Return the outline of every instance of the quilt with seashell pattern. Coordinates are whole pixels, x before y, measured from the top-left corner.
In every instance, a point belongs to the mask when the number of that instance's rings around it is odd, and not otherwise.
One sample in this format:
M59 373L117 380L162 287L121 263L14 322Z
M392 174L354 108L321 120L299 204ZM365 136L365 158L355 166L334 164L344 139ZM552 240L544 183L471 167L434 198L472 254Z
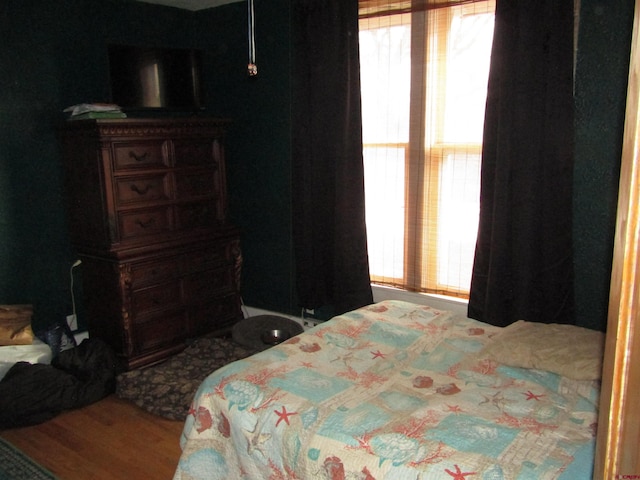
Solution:
M599 380L574 380L548 371L511 367L482 354L502 329L431 307L396 301L385 301L343 314L281 344L213 372L200 386L189 412L181 439L182 455L173 479L332 479L394 480L415 479L494 480L502 479L590 479L593 466L599 392Z

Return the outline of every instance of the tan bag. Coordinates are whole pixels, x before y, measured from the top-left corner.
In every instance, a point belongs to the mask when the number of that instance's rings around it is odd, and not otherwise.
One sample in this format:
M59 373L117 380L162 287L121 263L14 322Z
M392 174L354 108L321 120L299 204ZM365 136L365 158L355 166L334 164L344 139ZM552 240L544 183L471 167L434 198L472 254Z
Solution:
M33 313L33 305L0 305L0 346L13 345L29 345L33 343L34 335L31 325L31 321Z

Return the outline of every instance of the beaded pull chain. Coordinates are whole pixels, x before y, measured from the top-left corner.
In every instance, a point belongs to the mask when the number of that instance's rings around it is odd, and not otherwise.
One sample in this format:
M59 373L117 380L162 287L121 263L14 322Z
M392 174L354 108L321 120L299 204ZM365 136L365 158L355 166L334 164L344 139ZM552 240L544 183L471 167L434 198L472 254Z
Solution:
M256 76L258 72L257 70L257 66L255 62L255 33L254 10L254 0L248 0L248 31L249 53L249 61L248 65L247 72L249 76Z

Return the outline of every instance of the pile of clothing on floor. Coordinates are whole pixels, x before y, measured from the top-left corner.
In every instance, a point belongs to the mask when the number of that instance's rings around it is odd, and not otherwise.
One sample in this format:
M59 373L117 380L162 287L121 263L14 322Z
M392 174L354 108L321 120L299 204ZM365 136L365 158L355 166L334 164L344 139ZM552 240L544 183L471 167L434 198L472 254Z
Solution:
M50 364L19 361L11 366L0 381L0 428L11 428L38 424L53 418L64 411L89 405L115 392L116 378L118 371L118 359L114 352L106 343L96 338L87 338L77 345L57 353L51 360Z

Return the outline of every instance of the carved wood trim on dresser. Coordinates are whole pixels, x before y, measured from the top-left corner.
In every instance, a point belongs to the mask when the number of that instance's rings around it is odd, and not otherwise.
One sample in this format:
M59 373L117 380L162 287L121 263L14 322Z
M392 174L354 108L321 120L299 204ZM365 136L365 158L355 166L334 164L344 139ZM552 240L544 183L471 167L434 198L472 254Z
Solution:
M83 262L82 276L90 335L102 338L110 344L121 357L126 368L134 368L156 362L182 349L188 338L209 332L226 333L241 316L239 288L242 257L238 230L228 223L224 141L228 120L205 118L180 118L176 119L69 120L61 130L70 229L73 245Z

